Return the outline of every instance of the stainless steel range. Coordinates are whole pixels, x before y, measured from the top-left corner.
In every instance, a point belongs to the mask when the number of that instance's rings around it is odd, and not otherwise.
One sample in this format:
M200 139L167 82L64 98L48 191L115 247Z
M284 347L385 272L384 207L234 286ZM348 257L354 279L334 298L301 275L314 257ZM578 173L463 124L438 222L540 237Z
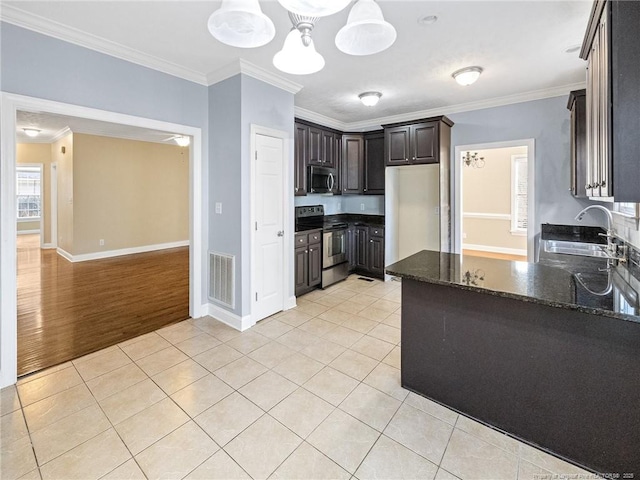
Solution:
M296 231L321 228L323 231L322 254L322 289L348 277L347 248L347 229L348 225L344 222L336 221L325 219L324 212L324 207L321 205L296 207L295 212Z

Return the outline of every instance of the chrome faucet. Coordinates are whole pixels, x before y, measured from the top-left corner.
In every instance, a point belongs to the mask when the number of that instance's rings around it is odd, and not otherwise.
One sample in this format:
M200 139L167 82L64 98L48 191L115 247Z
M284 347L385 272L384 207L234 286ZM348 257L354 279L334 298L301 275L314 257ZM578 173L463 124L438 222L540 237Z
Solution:
M601 211L606 214L607 220L607 235L612 235L612 231L613 219L612 214L610 210L600 205L592 205L582 209L574 219L578 221L581 221L586 213L587 212L592 209L596 209Z
M611 255L610 259L622 262L626 262L626 246L623 245L619 247L613 240L615 237L613 234L613 217L610 210L600 205L592 205L581 210L576 216L574 220L581 221L586 213L590 210L594 209L602 211L606 215L607 221L607 229L606 234L598 234L607 238L607 250Z

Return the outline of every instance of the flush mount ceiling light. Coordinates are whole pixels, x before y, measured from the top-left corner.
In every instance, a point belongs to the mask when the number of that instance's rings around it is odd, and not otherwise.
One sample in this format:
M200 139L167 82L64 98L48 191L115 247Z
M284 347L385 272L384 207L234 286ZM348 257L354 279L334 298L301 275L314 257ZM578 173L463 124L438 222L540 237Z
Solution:
M303 16L316 17L321 17L334 14L344 9L350 2L350 0L278 0L283 7L289 11Z
M467 86L472 84L476 82L483 70L482 67L474 66L461 69L453 73L452 76L456 81L459 84L463 86Z
M296 28L293 28L286 37L282 50L275 54L273 61L274 66L283 72L296 75L303 75L317 72L323 69L326 61L315 49L314 43L310 36L306 37ZM309 41L306 46L304 41Z
M188 146L190 143L190 138L187 136L176 136L174 139L177 145L184 147Z
M381 9L374 0L358 0L349 13L347 24L339 30L334 42L340 51L352 55L369 55L378 53L387 49L395 42L397 35L395 28L389 23L385 21Z
M223 0L220 8L211 15L208 21L208 28L213 37L225 44L236 47L245 48L260 47L270 42L275 37L275 27L272 21L261 11L258 0Z
M359 98L364 105L369 107L374 106L378 103L379 100L382 95L380 92L370 91L372 92L366 92L359 94Z
M40 130L32 128L23 128L24 133L28 136L33 138L34 137L38 136L40 132Z

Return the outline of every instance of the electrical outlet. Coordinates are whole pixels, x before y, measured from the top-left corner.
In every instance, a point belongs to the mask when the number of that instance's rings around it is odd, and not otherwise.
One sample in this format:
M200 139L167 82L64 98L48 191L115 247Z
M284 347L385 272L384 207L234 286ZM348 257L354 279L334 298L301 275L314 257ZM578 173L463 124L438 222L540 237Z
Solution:
M215 213L218 214L222 214L222 203L220 202L216 202L215 205Z
M363 211L365 210L365 205L366 204L362 203L360 205L360 210Z
M99 242L99 246L104 246L105 244L105 243L104 239L100 239Z

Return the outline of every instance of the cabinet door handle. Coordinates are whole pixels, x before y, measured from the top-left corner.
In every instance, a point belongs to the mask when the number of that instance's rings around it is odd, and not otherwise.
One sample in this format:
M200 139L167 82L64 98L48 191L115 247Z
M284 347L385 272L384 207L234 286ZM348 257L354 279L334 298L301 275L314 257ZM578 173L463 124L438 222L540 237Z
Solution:
M370 240L370 243L373 243L373 240Z
M600 184L601 187L605 187L606 186L606 182L603 180Z
M305 250L305 253L308 253L308 250Z
M590 189L594 187L590 184L586 184L585 187L585 189Z
M313 249L310 249L309 252L313 252Z
M415 161L416 159L415 155L412 159Z
M364 189L365 193L367 190L365 187Z
M295 189L295 192L298 192L299 190L299 189L297 186Z
M408 162L409 161L408 158L405 158L405 162Z

